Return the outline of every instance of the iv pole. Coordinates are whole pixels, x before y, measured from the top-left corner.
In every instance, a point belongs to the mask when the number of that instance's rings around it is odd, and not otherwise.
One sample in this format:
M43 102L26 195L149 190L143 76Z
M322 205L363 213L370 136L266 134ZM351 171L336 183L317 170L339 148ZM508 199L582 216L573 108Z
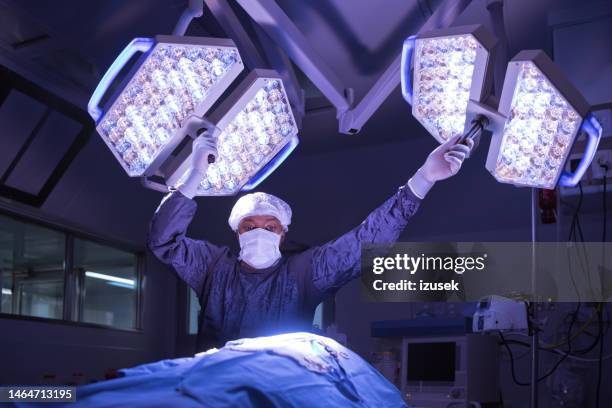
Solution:
M538 408L539 403L538 392L539 360L539 328L537 322L536 279L536 243L537 239L536 230L537 217L538 193L536 188L531 188L531 240L532 244L531 257L531 289L532 294L531 311L531 373L530 408ZM500 96L503 83L503 75L508 59L508 40L505 29L503 8L504 4L504 0L487 0L486 8L489 13L491 25L496 36L499 40L494 76L494 86L496 97ZM482 129L487 123L478 117L472 123L472 127L468 133L468 137L477 138L480 134Z

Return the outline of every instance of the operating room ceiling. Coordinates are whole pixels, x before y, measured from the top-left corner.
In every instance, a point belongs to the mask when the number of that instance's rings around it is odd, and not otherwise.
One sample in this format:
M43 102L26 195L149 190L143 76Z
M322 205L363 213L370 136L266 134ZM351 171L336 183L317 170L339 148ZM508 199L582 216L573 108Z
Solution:
M0 62L51 91L83 108L101 75L131 38L170 33L186 4L186 0L152 0L106 1L101 0L19 1L0 0ZM354 88L356 102L367 92L397 54L405 37L417 31L441 0L312 0L308 1L276 0L280 6L306 37L320 56L336 73L348 88ZM396 89L358 135L339 135L336 113L307 79L299 74L301 85L305 89L307 114L300 135L302 143L298 155L384 143L392 143L416 137L429 137L409 113L409 108ZM547 16L553 11L575 6L577 2L570 0L506 0L504 8L510 57L521 49L541 48L550 53L552 48ZM474 0L457 20L455 25L481 23L489 25L485 0ZM205 15L191 24L188 35L224 36L223 29L205 8ZM232 1L232 6L247 29L252 30L250 18Z

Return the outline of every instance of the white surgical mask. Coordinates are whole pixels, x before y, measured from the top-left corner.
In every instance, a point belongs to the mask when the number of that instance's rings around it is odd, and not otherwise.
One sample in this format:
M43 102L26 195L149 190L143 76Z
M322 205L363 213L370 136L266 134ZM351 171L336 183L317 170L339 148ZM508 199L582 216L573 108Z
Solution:
M256 269L263 269L272 266L281 256L279 248L281 235L261 228L257 228L243 233L239 235L239 241L241 249L240 254L240 259Z

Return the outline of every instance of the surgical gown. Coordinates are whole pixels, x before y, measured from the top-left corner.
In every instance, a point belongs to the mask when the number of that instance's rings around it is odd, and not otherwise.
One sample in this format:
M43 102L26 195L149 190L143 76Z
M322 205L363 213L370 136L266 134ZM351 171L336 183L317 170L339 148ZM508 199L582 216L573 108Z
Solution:
M309 330L316 306L327 297L360 274L361 245L371 243L391 243L395 242L420 204L420 200L406 185L399 188L395 194L371 213L360 225L336 239L297 254L284 256L272 267L259 270L246 269L229 248L215 245L207 241L188 238L185 233L196 212L196 202L175 190L164 197L151 222L147 243L149 248L158 259L174 268L180 277L197 293L201 307L197 345L199 351L221 346L230 340L289 332Z

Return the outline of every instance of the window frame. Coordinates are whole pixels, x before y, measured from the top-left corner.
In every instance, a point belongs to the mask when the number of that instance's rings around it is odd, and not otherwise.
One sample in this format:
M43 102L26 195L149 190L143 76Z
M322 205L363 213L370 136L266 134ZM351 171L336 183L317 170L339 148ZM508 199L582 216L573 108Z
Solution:
M76 137L37 194L32 194L5 184L4 179L0 179L0 195L7 198L39 208L44 204L71 164L90 139L95 127L86 112L60 97L50 92L6 67L0 65L0 106L3 104L13 89L37 101L46 106L48 112L57 112L81 125ZM37 136L37 132L32 132L30 136L33 140ZM12 170L1 176L7 179ZM20 154L16 159L15 164L22 158ZM46 119L41 119L41 124Z
M77 327L98 328L113 331L137 333L143 333L144 276L145 258L146 251L142 248L124 241L115 240L101 235L89 232L73 224L49 217L42 216L33 210L24 208L11 208L0 200L0 215L9 217L17 221L49 229L64 235L64 289L62 319L55 319L7 313L0 312L0 319L8 319L56 324ZM75 320L78 316L78 310L83 306L76 303L79 298L78 290L81 285L74 269L74 238L85 240L133 254L136 258L136 290L135 313L135 328L121 328L97 323L83 322Z

